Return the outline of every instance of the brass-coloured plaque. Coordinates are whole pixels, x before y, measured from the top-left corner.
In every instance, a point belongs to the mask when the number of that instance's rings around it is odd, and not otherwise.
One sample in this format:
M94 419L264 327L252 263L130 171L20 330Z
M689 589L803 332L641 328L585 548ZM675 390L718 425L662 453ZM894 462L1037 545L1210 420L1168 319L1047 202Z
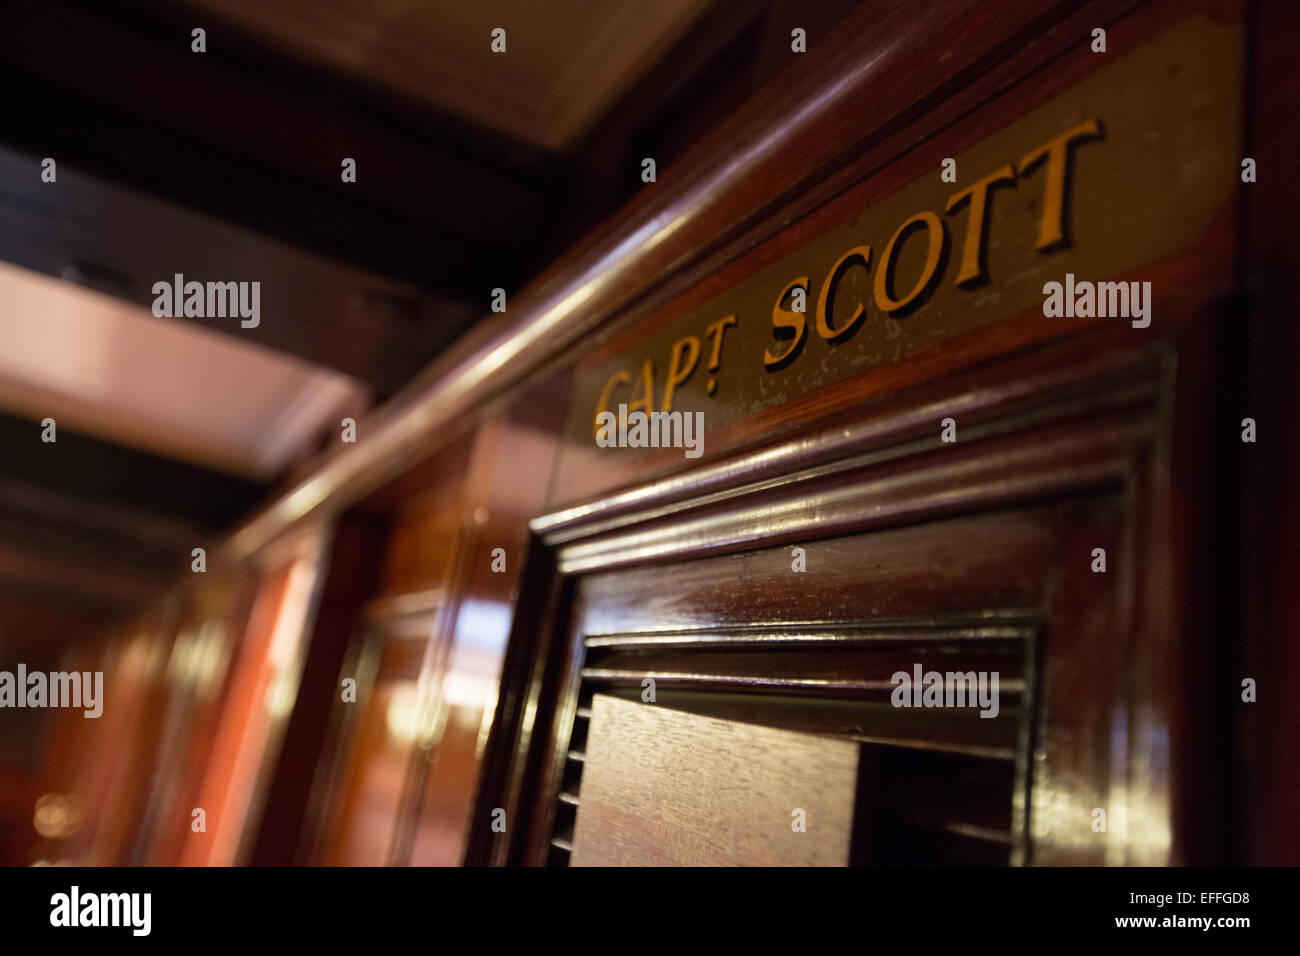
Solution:
M891 194L876 196L870 181L854 190L864 207L841 224L714 298L641 336L632 331L618 354L604 353L577 371L567 434L580 458L637 453L634 442L599 443L601 413L702 413L707 431L930 349L1012 317L1043 312L1048 283L1115 283L1175 257L1204 239L1240 187L1243 28L1196 14L1136 50L1110 52L1083 80L970 148L948 153L941 137L923 147L934 156L927 172ZM1135 337L1159 332L1163 289L1153 283L1146 318L1132 321ZM1034 320L1063 331L1069 324L1044 312ZM1091 321L1130 324L1130 318L1092 316Z
M571 857L573 866L704 866L743 865L842 866L848 863L857 776L858 746L852 742L695 715L651 704L598 695L594 696Z

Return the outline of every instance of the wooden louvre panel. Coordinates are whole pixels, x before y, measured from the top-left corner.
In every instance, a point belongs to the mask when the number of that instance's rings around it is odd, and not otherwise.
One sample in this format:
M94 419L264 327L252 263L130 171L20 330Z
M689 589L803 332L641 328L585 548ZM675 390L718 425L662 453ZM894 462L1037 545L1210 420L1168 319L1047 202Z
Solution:
M1163 814L1160 777L1151 764L1159 736L1129 737L1133 720L1166 720L1159 712L1135 710L1133 696L1153 662L1144 609L1162 580L1143 571L1153 512L1144 508L1160 458L1150 453L1168 386L1159 352L1124 357L1102 347L1096 358L1105 372L1026 359L1053 383L1054 394L1021 381L953 451L907 440L890 445L891 409L872 410L824 433L845 445L834 457L806 442L790 454L813 457L809 468L745 473L697 498L680 496L672 480L635 490L639 511L597 503L533 523L554 545L549 632L532 684L540 714L524 785L526 822L510 849L518 862L569 865L574 855L597 698L851 744L858 751L849 865L1072 864L1166 859L1169 849L1157 828L1142 842L1122 830L1090 827L1092 809ZM896 698L898 675L938 675L942 689L997 674L996 707L963 701ZM980 376L986 388L1019 374L1014 364ZM1098 548L1110 557L1104 574L1092 566ZM943 395L963 388L958 380L935 387ZM902 403L943 401L923 392Z
M849 863L1022 863L1030 851L1026 825L1035 693L1035 655L1048 622L1061 544L1081 531L1109 541L1116 509L1103 497L802 543L807 571L794 572L788 547L585 576L577 585L580 681L555 808L550 863L568 862L591 763L593 702L614 696L646 707L647 681L653 681L655 707L726 721L728 726L771 729L851 744L858 757ZM941 674L945 689L970 679L970 698L953 696L958 706L897 706L893 701L898 675ZM981 676L997 678L995 705L979 707L974 690ZM740 744L731 756L699 757L700 774L719 761L744 764ZM622 751L629 767L637 741L609 738L601 744ZM655 749L645 735L642 756L654 765ZM629 855L601 856L591 857L615 862ZM1093 597L1104 608L1104 586Z

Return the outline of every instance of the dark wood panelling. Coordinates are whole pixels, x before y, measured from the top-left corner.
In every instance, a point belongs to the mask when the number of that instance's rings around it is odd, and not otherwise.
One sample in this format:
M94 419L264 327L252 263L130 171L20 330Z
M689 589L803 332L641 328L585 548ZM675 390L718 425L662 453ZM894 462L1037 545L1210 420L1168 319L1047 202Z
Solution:
M860 748L859 811L852 863L1202 864L1232 858L1238 806L1250 811L1253 859L1285 859L1289 848L1271 847L1275 817L1294 801L1270 782L1284 755L1267 718L1287 727L1295 711L1285 700L1239 715L1237 644L1247 673L1279 681L1295 662L1284 646L1288 541L1286 409L1295 407L1285 368L1288 246L1261 245L1239 263L1240 216L1235 203L1177 257L1142 272L1158 286L1158 325L1084 329L1026 314L911 363L875 369L740 425L700 462L600 468L575 476L553 466L573 359L717 292L846 214L847 204L892 191L934 165L932 151L970 143L1091 71L1086 34L1101 22L1118 44L1140 44L1192 9L1236 21L1241 3L885 6L851 19L824 55L798 67L715 134L511 307L511 316L467 342L375 421L364 446L324 463L311 491L336 510L367 494L363 509L400 515L368 613L374 619L413 621L411 601L424 602L426 635L409 637L404 662L378 649L394 636L379 625L371 652L343 666L374 678L358 719L337 749L344 772L332 782L343 826L318 847L318 861L443 862L469 819L468 863L564 863L579 807L594 693L640 702L644 677L657 680L657 705L721 719L838 737ZM439 736L457 712L445 690L422 712L425 752L395 738L381 692L448 678L456 650L512 627L494 715L478 690L454 736ZM999 718L891 707L889 676L900 668L949 664L1004 676ZM302 515L301 498L286 497L247 526L231 550L252 553ZM1253 402L1266 402L1276 443L1248 464L1235 425ZM1230 298L1239 268L1264 284L1252 320L1252 366L1240 354L1241 303ZM1263 244L1287 242L1265 201L1250 199L1251 227ZM1237 725L1241 760L1257 793L1242 793L1228 777ZM491 727L473 808L465 809L479 772L475 748ZM959 442L940 442L940 419L957 418ZM1259 514L1243 545L1236 536L1244 510ZM489 569L495 547L507 553L507 572ZM1263 383L1242 382L1244 367L1268 371ZM804 549L805 573L791 571L792 547ZM381 824L365 835L359 822L368 807ZM1290 208L1287 187L1260 195ZM1107 553L1106 572L1093 570L1095 548ZM1094 811L1107 811L1108 829L1094 830ZM507 831L493 830L496 810L506 810ZM457 608L433 627L433 608Z
M1258 0L1251 5L1254 58L1250 75L1250 109L1244 154L1257 160L1258 182L1240 187L1248 224L1242 263L1242 290L1248 294L1248 375L1239 416L1255 418L1260 434L1256 445L1227 441L1221 452L1244 467L1247 478L1238 498L1245 520L1235 547L1237 578L1245 594L1239 633L1244 636L1232 672L1232 707L1237 716L1236 809L1244 815L1249 832L1242 850L1246 862L1300 865L1300 764L1294 758L1294 742L1300 738L1300 710L1291 689L1300 684L1300 621L1295 612L1296 583L1300 578L1300 499L1300 381L1295 372L1295 356L1300 353L1300 287L1296 279L1300 250L1300 182L1287 172L1299 147L1296 126L1285 119L1300 112L1300 66L1294 53L1300 30L1300 7L1284 0ZM1255 704L1242 702L1242 679L1256 679L1260 690ZM1227 586L1225 562L1216 566L1217 587Z
M707 634L711 628L763 627L778 622L823 621L833 628L839 623L867 616L877 621L914 617L921 607L937 622L950 618L965 624L1016 623L1017 617L1034 615L1046 600L1039 570L1050 557L1054 536L1042 515L1013 514L990 520L970 519L951 523L938 541L921 528L907 528L866 537L799 541L809 568L796 591L770 587L774 573L791 574L791 549L752 551L693 563L685 577L673 566L660 565L610 573L584 582L582 598L594 606L585 621L584 634L605 634L684 629ZM751 525L755 542L776 537L773 526ZM1007 547L992 553L978 546L991 535L1008 542ZM663 560L683 552L665 550L649 556ZM792 538L809 529L807 525L779 536ZM710 539L701 533L695 539L701 551ZM627 554L619 558L647 560L646 556ZM813 504L805 489L799 496Z
M1048 28L920 115L912 116L880 141L872 136L843 168L789 198L779 210L748 224L743 232L709 254L683 264L680 270L613 316L585 345L583 363L634 350L659 330L920 179L934 176L941 157L958 155L1104 68L1107 61L1091 53L1084 38L1097 23L1107 23L1111 55L1138 50L1203 8L1212 20L1239 21L1238 4L1149 3L1116 20L1131 4L1101 2ZM1025 312L789 401L762 408L740 420L709 430L709 454L784 432L793 435L834 412L863 404L1022 348L1026 344L1061 336L1103 321L1060 318L1045 322L1040 303ZM1140 271L1160 291L1161 329L1196 319L1206 298L1231 295L1238 224L1237 202L1224 201L1202 234L1184 236L1182 251ZM562 453L553 509L628 484L642 484L647 476L686 469L680 449L602 456L585 434L579 443L568 434ZM570 366L576 356L566 356L554 365ZM755 362L751 376L761 381L761 367ZM767 315L751 313L751 320L767 323ZM1132 336L1116 335L1116 342L1132 344Z
M828 712L804 705L806 698L882 699L891 672L909 655L923 660L946 642L965 669L994 669L978 627L1029 628L1015 666L1003 665L1011 705L1018 689L1040 688L1039 717L1023 705L1007 711L1018 724L999 755L1016 766L1009 829L1013 860L1044 863L1169 861L1184 849L1169 812L1170 775L1159 763L1171 730L1179 731L1172 650L1156 635L1179 581L1142 573L1158 556L1167 510L1151 507L1167 481L1172 352L1167 345L1121 358L1102 336L982 372L987 388L982 424L954 447L908 440L910 395L831 424L842 457L829 463L817 441L759 446L728 471L702 469L695 499L687 482L662 481L537 520L538 603L526 621L517 618L510 656L532 657L507 668L490 759L494 771L480 796L475 862L541 862L565 850L551 844L552 825L577 802L583 699L597 685L634 696L646 674L662 678L675 706L747 695L750 714L764 712L763 696L794 697L755 722L826 731ZM855 738L999 757L994 738L959 740L915 717L905 733L878 709L857 708ZM487 801L525 823L509 841L481 833ZM1053 401L1038 401L1022 373L1035 365ZM1133 666L1167 689L1154 696L1128 680ZM1113 815L1109 832L1093 832L1090 814L1098 807ZM1213 378L1190 362L1188 388L1202 389ZM804 547L807 572L792 573L790 545ZM959 378L931 389L953 397L968 394ZM1091 570L1098 546L1109 556L1106 574ZM536 709L536 723L524 734L516 715ZM1180 753L1197 745L1181 734L1171 745ZM884 657L871 661L871 633ZM545 572L548 553L561 576ZM1126 813L1143 824L1128 832ZM981 840L977 826L960 837Z
M623 686L635 694L648 676L659 687L746 696L752 713L765 713L770 695L856 702L848 739L1007 761L1005 820L994 841L1015 848L1017 860L1062 861L1059 835L1036 823L1026 831L1032 706L1025 701L1036 678L1034 638L1042 627L1062 673L1052 673L1043 690L1050 739L1084 707L1087 719L1109 719L1087 706L1100 694L1115 692L1113 660L1091 668L1084 628L1106 623L1114 592L1109 580L1086 570L1093 546L1115 553L1113 504L1105 500L1037 508L1012 521L1000 514L808 543L809 578L795 576L787 549L773 549L582 578L577 606L585 609L579 633L601 632L613 609L632 609L632 620L618 619L624 637L638 639L635 651L610 646L608 637L590 638L576 655L583 696L595 688ZM917 663L926 670L999 672L1000 721L1011 728L952 731L961 721L935 710L919 714L887 707L894 672L910 672ZM1108 780L1108 767L1089 764L1090 755L1110 756L1110 734L1103 732L1087 746L1036 756L1066 774ZM828 729L824 718L804 724L805 710L782 703L757 721L805 731ZM1082 564L1069 572L1091 579L1074 600L1061 602L1058 567L1078 553ZM881 838L884 858L925 835L899 835L898 826L918 827L915 818L895 823ZM658 622L679 616L696 620L699 630L664 641ZM539 806L544 808L565 764L556 753L539 789ZM951 543L965 555L994 554L1007 560L974 566L951 561ZM657 608L655 594L684 593L686 612ZM1039 772L1034 784L1057 800L1056 778ZM950 615L972 621L965 630L930 623ZM560 728L554 749L571 752L580 746ZM715 631L721 624L749 639L718 642ZM995 629L1001 621L1002 640L979 636L978 623ZM1081 816L1063 825L1068 837L1087 825ZM1014 594L1033 580L1035 601ZM542 832L551 825L543 808L534 816ZM926 626L858 623L904 621L911 617ZM1087 673L1097 686L1080 687L1078 675ZM1055 820L1060 810L1051 806L1040 818ZM561 725L570 709L561 703L556 724ZM536 839L526 859L539 860ZM926 587L909 587L909 578L926 581ZM617 588L601 587L608 578L618 578ZM876 598L883 591L891 601L883 607ZM930 854L943 854L927 836ZM769 606L759 595L782 598ZM986 722L970 713L966 724ZM969 603L952 606L943 597ZM1011 592L996 586L1011 581Z
M1020 426L1104 409L1123 419L1126 410L1150 401L1155 392L1161 359L1159 348L1132 348L1132 343L1094 333L1089 344L1063 363L1058 350L1034 349L995 364L984 364L942 381L902 392L880 407L889 414L866 416L854 411L825 417L795 436L769 435L755 448L709 456L687 474L662 478L619 490L535 518L532 528L557 545L580 533L567 530L570 525L596 532L622 527L630 511L644 519L675 513L682 498L696 498L695 506L726 503L738 485L767 485L779 489L786 461L797 459L802 468L841 472L871 462L888 462L913 453L940 448L938 423L947 416L962 422L962 437L991 437ZM1077 384L1088 379L1094 386L1082 395Z

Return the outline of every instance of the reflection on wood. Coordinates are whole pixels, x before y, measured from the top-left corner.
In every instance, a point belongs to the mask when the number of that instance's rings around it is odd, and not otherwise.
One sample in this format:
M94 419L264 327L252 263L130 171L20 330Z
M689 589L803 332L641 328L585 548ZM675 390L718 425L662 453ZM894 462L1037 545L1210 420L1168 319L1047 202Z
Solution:
M345 745L346 763L333 795L338 802L330 820L322 861L329 865L383 865L388 861L413 745L418 732L419 674L427 630L427 619L378 637L378 660L372 683L359 678L357 703L349 706L361 708L357 722Z
M848 742L694 715L596 694L594 701L574 839L572 865L845 865L848 861L857 771L857 746Z

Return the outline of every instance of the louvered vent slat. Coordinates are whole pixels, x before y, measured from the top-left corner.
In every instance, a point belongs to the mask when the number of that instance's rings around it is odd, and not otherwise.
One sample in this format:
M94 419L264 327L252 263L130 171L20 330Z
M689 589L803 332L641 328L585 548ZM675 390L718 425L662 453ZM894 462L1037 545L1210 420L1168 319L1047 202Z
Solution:
M643 676L656 676L656 705L725 719L845 737L861 743L859 793L850 863L885 865L1004 865L1024 855L1012 821L1017 787L1025 787L1024 743L1033 695L1031 658L1036 622L986 627L895 624L887 628L862 625L815 629L794 627L739 633L602 635L585 638L580 688L555 806L548 865L568 866L577 814L581 811L581 781L594 693L640 701ZM1000 710L996 718L980 718L974 711L897 709L889 703L890 675L918 663L926 670L997 670L1000 675Z

